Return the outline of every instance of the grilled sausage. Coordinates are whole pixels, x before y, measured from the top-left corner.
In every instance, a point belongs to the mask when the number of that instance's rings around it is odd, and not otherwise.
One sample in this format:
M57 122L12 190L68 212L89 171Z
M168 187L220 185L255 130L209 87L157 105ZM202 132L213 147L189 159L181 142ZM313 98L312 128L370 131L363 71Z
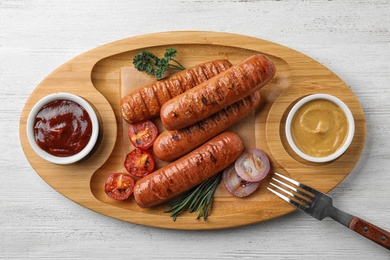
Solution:
M260 104L261 98L259 91L257 91L252 94L227 107L205 119L185 128L177 130L165 131L158 136L154 143L153 148L154 154L160 159L164 161L172 161L191 151L205 142L228 128L246 116Z
M235 161L242 152L244 147L243 143L239 136L231 132L224 132L193 151L172 163L165 166L137 181L134 188L134 197L137 204L141 207L151 207L162 203L194 187L217 173L221 171Z
M228 60L223 59L203 63L185 70L177 73L164 80L157 81L151 84L142 87L134 91L122 98L121 103L121 107L122 117L129 123L134 123L152 118L158 116L162 105L172 98L196 86L231 67L232 65Z
M245 97L264 86L273 78L276 69L274 63L267 57L257 53L220 74L201 84L170 100L163 105L160 112L160 116L164 127L168 130L174 130L183 128L193 124L217 112L223 108Z

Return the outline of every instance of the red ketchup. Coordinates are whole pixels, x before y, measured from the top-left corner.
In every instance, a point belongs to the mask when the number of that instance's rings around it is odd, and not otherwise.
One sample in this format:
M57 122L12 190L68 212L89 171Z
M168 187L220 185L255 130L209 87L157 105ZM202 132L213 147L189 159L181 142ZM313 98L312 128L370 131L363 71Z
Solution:
M35 117L34 128L35 140L39 147L52 155L60 157L66 157L74 155L80 152L89 142L92 132L92 125L91 120L86 110L81 106L75 102L68 100L62 100L58 99L48 103L41 108Z

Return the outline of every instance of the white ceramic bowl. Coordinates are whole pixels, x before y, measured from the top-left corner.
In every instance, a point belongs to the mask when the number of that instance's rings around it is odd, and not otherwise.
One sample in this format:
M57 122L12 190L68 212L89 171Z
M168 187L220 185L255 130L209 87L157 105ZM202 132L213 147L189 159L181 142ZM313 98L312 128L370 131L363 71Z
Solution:
M97 115L95 111L91 105L84 99L77 95L69 93L63 92L59 92L46 96L37 102L34 106L30 112L28 117L26 126L27 136L30 144L34 151L42 158L49 162L62 165L75 163L85 158L91 152L95 145L96 145L99 133L99 123ZM80 105L86 110L90 117L92 125L92 133L89 141L83 150L73 155L65 157L60 157L50 154L44 150L39 147L35 140L34 131L34 126L35 118L40 109L46 104L53 101L58 100L58 99L67 100L73 101Z
M355 125L353 116L349 108L344 102L337 98L331 95L327 94L313 94L303 98L294 105L290 111L287 117L285 127L285 131L287 140L290 146L297 155L304 159L308 161L320 163L323 162L328 162L334 160L339 157L347 150L351 143L353 139L355 130ZM334 103L340 107L345 114L349 125L348 132L347 136L341 147L332 154L325 157L314 157L306 154L300 150L294 142L291 132L291 126L292 120L294 116L300 107L307 103L317 99L323 99L328 100Z

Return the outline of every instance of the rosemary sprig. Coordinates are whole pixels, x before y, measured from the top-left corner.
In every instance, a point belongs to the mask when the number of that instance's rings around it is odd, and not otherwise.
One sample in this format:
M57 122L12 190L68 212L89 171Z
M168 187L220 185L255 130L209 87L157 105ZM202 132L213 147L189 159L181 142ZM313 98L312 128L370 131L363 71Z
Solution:
M199 212L197 219L203 218L205 222L206 221L211 210L214 194L217 187L221 180L222 176L222 172L220 172L189 191L177 200L172 201L169 205L171 207L164 213L171 213L170 217L171 216L174 222L179 215L187 209L188 209L190 213Z

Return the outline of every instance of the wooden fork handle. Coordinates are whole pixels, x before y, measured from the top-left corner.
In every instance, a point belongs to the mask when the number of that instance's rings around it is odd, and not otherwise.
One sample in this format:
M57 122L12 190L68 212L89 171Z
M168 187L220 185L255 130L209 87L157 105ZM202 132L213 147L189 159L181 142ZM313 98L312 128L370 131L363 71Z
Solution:
M348 227L361 235L390 250L390 234L389 232L378 227L364 220L357 217L354 217L351 221Z

